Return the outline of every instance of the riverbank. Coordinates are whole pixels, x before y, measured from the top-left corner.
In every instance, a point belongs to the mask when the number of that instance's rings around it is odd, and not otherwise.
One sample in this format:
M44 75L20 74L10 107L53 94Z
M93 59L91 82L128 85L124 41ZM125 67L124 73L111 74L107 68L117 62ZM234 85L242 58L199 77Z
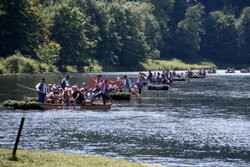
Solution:
M176 70L182 70L199 69L210 69L214 66L215 67L217 66L211 62L202 62L199 64L189 64L185 63L180 60L176 59L168 60L156 60L148 59L145 63L141 63L141 64L145 70L151 70L155 71L168 69L171 70L175 69Z
M15 161L11 160L12 150L0 148L0 166L2 167L6 167L13 166L11 167L28 166L36 166L51 167L49 166L58 167L73 167L77 166L96 167L118 167L116 166L123 167L157 167L160 165L154 165L146 164L131 162L125 160L115 159L106 158L104 157L88 156L73 154L62 153L56 152L44 152L36 151L18 150L17 153L17 160Z
M148 71L146 70L161 71L167 69L172 70L176 70L205 69L211 69L212 67L225 69L228 67L233 67L238 70L249 67L249 65L235 65L219 64L215 64L211 62L201 62L198 64L191 64L185 63L180 60L176 59L168 60L158 60L148 59L144 62L140 62L138 66L134 67L122 67L118 65L114 66L108 66L100 64L97 60L91 60L89 66L84 66L80 69L74 66L63 66L61 71L54 65L42 63L38 61L18 55L14 55L7 58L6 59L0 58L1 62L0 63L0 74L18 74L29 73L27 74L34 73L56 73L67 72L72 73L89 71L90 72L111 72L134 71Z
M72 72L70 73L77 72L84 72L88 71L95 72L100 72L104 71L108 72L127 71L145 71L150 69L153 70L163 70L168 69L172 70L174 69L178 70L199 69L207 69L211 68L216 65L215 64L208 62L203 62L199 64L187 64L183 62L180 60L175 59L169 60L157 60L147 59L146 62L140 62L139 66L133 67L122 67L118 65L116 66L109 66L101 65L98 61L94 60L90 61L90 62L89 66L83 66L82 68L78 68L74 66L63 66L60 72L58 68L56 65L42 63L36 60L31 59L20 55L14 55L9 57L5 59L1 58L0 67L0 74L11 74L34 73L49 73Z

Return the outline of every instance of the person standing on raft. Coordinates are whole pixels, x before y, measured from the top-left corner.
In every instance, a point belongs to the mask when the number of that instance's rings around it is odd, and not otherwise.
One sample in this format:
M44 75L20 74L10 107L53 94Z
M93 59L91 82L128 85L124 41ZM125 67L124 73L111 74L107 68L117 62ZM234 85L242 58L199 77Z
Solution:
M143 77L141 74L140 77L136 82L136 85L139 90L139 97L141 95L144 84L143 86L144 81L143 83Z
M62 79L61 83L61 87L64 91L65 87L70 87L69 82L69 75L66 75L65 78Z
M46 94L47 92L47 88L45 83L45 79L43 78L40 83L39 82L36 86L36 89L38 93L39 98L38 102L44 103Z
M124 75L124 84L123 82L124 86L124 91L125 93L128 89L129 92L131 92L131 86L132 88L131 81L127 76L128 75Z
M106 98L109 97L108 93L109 89L109 85L107 80L105 80L105 81L101 86L101 91L100 89L99 93L96 94L95 98L102 97L103 103L105 106L106 104Z

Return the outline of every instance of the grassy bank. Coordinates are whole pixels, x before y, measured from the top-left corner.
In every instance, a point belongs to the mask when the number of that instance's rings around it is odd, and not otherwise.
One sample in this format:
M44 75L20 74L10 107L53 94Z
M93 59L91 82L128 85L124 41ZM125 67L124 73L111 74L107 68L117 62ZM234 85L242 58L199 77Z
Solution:
M18 150L17 153L17 159L16 161L10 160L11 158L11 154L12 150L4 149L0 149L0 166L3 167L9 167L30 166L57 167L73 167L77 166L82 167L148 167L152 165L147 165L139 163L135 163L124 160L106 158L102 157L88 156L74 154L70 154L54 152L46 152L32 151Z
M90 61L90 62L89 66L83 66L80 70L80 72L88 71L92 70L96 72L100 72L105 71L109 72L118 71L142 71L151 69L152 70L163 70L167 69L171 70L175 69L177 70L200 69L209 69L216 65L210 62L202 62L199 64L187 64L181 61L176 59L168 60L155 60L149 59L145 62L141 62L138 66L134 67L122 67L118 65L114 66L104 65L103 66L95 60ZM56 66L52 65L48 65L44 63L41 63L37 61L17 54L6 58L7 59L0 58L0 74L9 74L32 73L56 73L58 72L58 68ZM78 72L78 70L76 66L63 66L61 70L64 72Z
M208 62L203 62L199 64L188 64L182 62L182 61L175 59L169 60L156 60L148 59L145 63L141 63L145 70L150 70L148 69L155 70L162 70L166 69L173 70L173 69L180 70L197 69L201 68L202 69L209 69L213 67L214 65L216 68L216 65L212 63Z

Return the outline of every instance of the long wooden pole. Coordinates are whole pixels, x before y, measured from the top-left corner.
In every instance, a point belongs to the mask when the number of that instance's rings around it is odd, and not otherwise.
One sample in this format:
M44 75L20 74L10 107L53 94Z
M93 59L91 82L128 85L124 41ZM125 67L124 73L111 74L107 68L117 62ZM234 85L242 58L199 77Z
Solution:
M21 122L19 128L19 129L16 140L12 155L13 155L13 158L15 161L16 157L16 153L18 145L22 130L25 118L23 117L22 116Z
M103 93L113 102L114 102L119 105L116 101L111 98L107 93ZM92 76L91 78L89 74L88 73L88 72L85 73L88 75L88 78L89 76L97 85L98 83L93 79L92 78Z
M32 91L36 91L37 93L37 90L33 88L27 87L27 86L16 83L17 86L27 89ZM46 94L46 93L41 92L41 93Z

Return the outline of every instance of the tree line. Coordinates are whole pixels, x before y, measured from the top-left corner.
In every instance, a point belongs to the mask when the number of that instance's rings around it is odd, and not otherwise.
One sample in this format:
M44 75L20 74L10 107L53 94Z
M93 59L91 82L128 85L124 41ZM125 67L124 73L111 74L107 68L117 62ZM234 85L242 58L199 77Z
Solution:
M103 66L110 66L120 69L131 70L148 59L160 59L164 60L168 59L175 58L188 62L211 61L215 63L228 64L250 64L250 1L242 0L132 0L2 0L0 3L0 57L6 58L14 54L18 51L25 57L51 65L56 65L60 71L64 71L66 66L75 66L80 72L83 65L89 65L91 61L96 60Z

